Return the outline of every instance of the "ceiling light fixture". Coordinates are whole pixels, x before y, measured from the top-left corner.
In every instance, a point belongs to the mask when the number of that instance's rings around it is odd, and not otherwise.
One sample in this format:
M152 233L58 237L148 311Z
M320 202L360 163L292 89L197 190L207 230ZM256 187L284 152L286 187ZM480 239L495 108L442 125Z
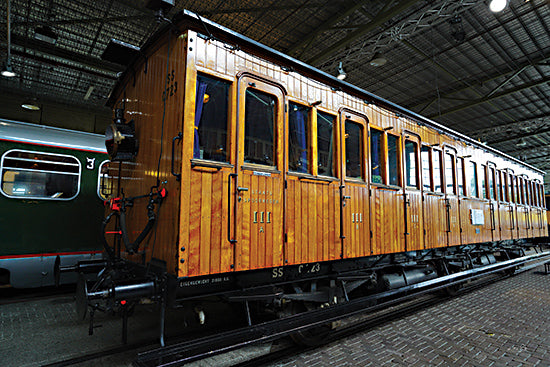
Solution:
M373 57L370 61L369 64L372 66L376 67L383 66L387 61L387 60L380 52L376 52Z
M10 0L8 0L7 3L7 56L6 60L3 64L0 74L5 77L11 78L17 75L13 69L11 63L11 23Z
M490 5L489 3L489 8L492 12L497 13L502 11L506 8L508 4L508 0L491 0Z
M522 138L521 138L516 142L516 146L518 146L522 147L527 145L527 142Z
M30 99L26 99L21 105L22 108L31 111L39 111L41 108L37 98L28 98Z
M48 26L40 26L35 29L34 38L41 41L54 45L56 44L58 37L58 35Z
M343 67L343 62L339 62L339 65L337 69L337 77L339 80L343 80L345 79L347 75L344 70Z

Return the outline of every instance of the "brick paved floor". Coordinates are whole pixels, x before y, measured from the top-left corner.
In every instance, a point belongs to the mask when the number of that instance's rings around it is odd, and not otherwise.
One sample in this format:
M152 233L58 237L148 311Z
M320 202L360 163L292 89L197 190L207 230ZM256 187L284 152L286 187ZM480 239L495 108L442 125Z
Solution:
M272 367L301 366L313 367L328 366L550 366L550 277L541 273L542 267L537 268L441 303L437 305L337 342L272 365ZM88 323L76 320L72 296L64 296L51 299L0 306L0 366L5 367L37 366L90 352L120 345L120 319L99 314L96 318L101 327L96 330L93 336L87 336ZM129 343L135 342L157 334L157 314L155 309L144 307L129 319ZM83 363L77 366L130 366L135 357L134 352L126 355ZM168 326L174 328L182 327L183 322L169 321Z
M446 301L416 313L320 348L272 365L272 367L301 366L313 367L324 366L528 366L550 366L550 276L542 274L543 266L527 272Z

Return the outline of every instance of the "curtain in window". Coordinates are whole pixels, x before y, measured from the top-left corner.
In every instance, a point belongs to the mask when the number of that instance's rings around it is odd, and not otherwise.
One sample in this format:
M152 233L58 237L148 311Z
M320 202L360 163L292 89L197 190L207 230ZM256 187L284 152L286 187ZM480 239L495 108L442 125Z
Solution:
M299 172L306 173L308 168L307 165L307 150L306 127L307 115L308 111L305 111L299 108L296 112L296 129L297 141L299 145L300 150L299 163L300 163L296 170Z
M208 84L205 82L199 82L196 95L196 106L194 128L194 143L193 158L201 158L200 154L199 135L199 127L203 109L204 102L204 98Z

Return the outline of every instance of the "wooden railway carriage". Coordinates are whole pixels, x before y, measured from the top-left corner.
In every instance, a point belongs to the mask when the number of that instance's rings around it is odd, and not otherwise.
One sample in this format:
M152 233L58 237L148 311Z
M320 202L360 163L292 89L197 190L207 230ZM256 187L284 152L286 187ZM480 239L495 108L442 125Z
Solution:
M61 266L75 265L78 261L102 259L101 236L97 233L101 222L100 216L104 210L102 201L104 197L99 187L100 171L108 159L103 139L100 135L0 119L0 234L0 285L10 285L17 288L36 287L54 285L53 265L58 256ZM75 282L77 277L69 275L61 279L62 283Z
M127 255L118 235L109 244L133 263L166 266L171 297L178 299L218 292L281 284L311 278L336 279L340 271L366 271L373 264L395 266L400 255L405 259L434 258L436 248L440 258L479 246L505 248L520 256L519 241L547 235L541 171L449 129L186 11L173 24L148 43L115 88L110 100L117 109L118 123L113 125L108 143L115 149L117 131L125 125L121 117L132 119L139 148L134 160L110 163L111 176L118 177L117 190L134 206L122 209L126 228L121 228L131 242L151 219L151 203L157 216L152 230ZM410 270L409 278L430 279L432 272ZM292 290L305 293L314 283L301 283ZM401 283L392 277L384 279L389 288Z

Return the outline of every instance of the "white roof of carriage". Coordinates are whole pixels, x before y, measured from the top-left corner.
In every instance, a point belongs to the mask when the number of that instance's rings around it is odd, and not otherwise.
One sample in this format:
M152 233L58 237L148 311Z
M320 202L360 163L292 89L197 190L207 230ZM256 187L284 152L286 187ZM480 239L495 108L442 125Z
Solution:
M0 118L0 140L12 141L26 143L64 148L102 153L106 153L104 136L102 135L72 130L52 127L21 122L3 119Z

